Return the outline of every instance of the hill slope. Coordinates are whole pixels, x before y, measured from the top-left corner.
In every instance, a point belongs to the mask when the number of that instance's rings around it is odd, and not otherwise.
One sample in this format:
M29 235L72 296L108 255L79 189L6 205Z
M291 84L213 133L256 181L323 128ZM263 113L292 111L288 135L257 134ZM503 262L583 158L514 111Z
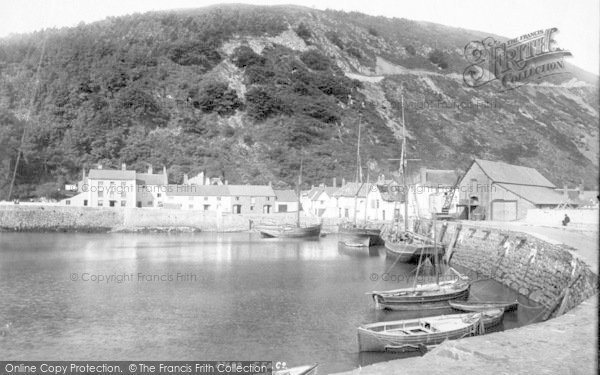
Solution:
M558 186L578 184L583 177L588 186L595 186L598 176L598 85L576 68L569 77L500 93L492 84L475 89L465 87L461 73L468 64L462 55L465 44L488 34L413 21L297 7L261 7L241 5L225 5L194 10L152 13L115 18L87 25L8 38L0 41L0 135L1 153L0 196L5 197L23 131L27 128L16 183L17 196L56 195L60 184L77 179L82 168L99 164L116 167L123 163L142 171L150 164L168 167L173 183L181 180L183 173L196 173L203 169L237 183L265 183L272 180L278 187L294 184L300 160L304 160L305 182L317 183L334 176L354 179L358 123L362 123L362 160L375 159L379 165L371 174L396 168L389 158L397 158L400 152L401 94L404 98L410 157L423 159L419 164L434 168L464 169L472 157L500 160L537 168Z

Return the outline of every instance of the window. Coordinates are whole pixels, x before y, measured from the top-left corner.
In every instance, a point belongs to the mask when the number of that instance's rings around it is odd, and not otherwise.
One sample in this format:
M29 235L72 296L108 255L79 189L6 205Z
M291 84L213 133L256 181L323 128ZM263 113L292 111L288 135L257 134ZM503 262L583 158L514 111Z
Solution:
M127 201L123 200L121 202L121 207L125 207L126 206L126 202Z
M66 205L70 205L71 204L70 200L66 200L65 203Z
M137 201L136 204L137 207L140 208L142 207L142 202L141 201Z
M98 201L97 204L100 208L101 207L103 206L103 201Z
M269 201L270 199L270 197L266 197L266 200Z
M376 208L379 209L379 200L376 200Z
M88 200L84 200L83 203L84 206L88 206Z
M217 197L217 201L221 201L221 197L219 197L221 196Z
M239 201L239 196L235 197L235 200L238 201Z
M147 204L148 206L152 206L153 204L153 202L152 201L148 201ZM141 205L141 202L140 203Z
M253 211L254 210L254 206L250 206L250 210Z
M104 196L103 192L104 194L104 191L103 190L99 190L98 193L98 198L103 198Z
M287 204L279 204L278 209L279 212L287 212L288 208Z
M210 205L206 204L204 205L203 206L204 210L206 211L210 210Z
M204 197L204 201L208 201L208 197Z
M126 191L121 191L120 196L121 198L125 199L127 196Z
M191 203L188 207L189 209L193 209L194 207L193 203L192 205Z
M160 198L161 197L161 193L157 193L157 198Z
M345 218L348 218L349 216L349 211L346 207L345 212Z
M98 186L103 186L103 181L98 181Z

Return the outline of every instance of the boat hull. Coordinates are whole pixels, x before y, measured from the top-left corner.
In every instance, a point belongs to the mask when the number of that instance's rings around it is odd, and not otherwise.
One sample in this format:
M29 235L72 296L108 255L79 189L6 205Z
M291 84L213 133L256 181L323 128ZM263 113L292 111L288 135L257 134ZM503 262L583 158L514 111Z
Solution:
M266 238L319 238L321 230L321 225L314 225L316 226L300 227L293 227L289 226L269 228L259 228L260 235Z
M352 247L366 247L383 245L383 241L381 237L381 229L361 228L349 228L340 226L339 230L340 240L339 242L347 246Z
M494 327L498 325L502 322L504 313L504 309L492 309L494 310L481 311L482 315L482 321L486 330L490 328Z
M372 292L372 294L376 309L385 310L422 310L441 309L449 307L449 301L465 299L469 296L470 283L457 281L447 285L443 285L437 290L432 289L428 290L424 288L420 290L402 289L394 291Z
M418 243L410 243L402 241L398 242L385 241L386 255L394 258L396 261L406 263L417 262L422 255L423 258L428 257L433 257L437 255L439 257L443 256L445 249L443 245L438 245L436 249L432 244Z
M368 324L358 328L359 352L393 352L417 350L424 350L427 346L438 345L444 341L476 335L482 333L481 320L481 313L469 313L408 320ZM434 327L444 327L440 329Z
M484 302L456 301L452 301L448 304L453 308L457 310L469 312L473 312L484 311L495 309L502 309L504 312L509 311L515 311L518 307L518 301L508 303L502 302Z

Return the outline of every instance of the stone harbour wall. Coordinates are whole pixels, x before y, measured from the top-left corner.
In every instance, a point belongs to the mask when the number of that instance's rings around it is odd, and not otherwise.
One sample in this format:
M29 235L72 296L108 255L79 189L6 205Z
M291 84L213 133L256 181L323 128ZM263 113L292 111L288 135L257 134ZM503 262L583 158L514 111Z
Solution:
M108 231L123 222L124 216L123 210L118 209L114 210L110 209L74 207L66 207L47 205L2 205L0 208L0 230L10 231Z
M295 224L297 220L297 213L249 214L236 214L198 211L192 210L125 208L116 207L111 208L74 207L51 205L14 205L0 205L0 230L7 231L129 231L137 232L146 230L173 231L214 231L218 232L243 231L262 225L268 225ZM326 219L323 223L323 232L329 232L337 231L338 220ZM302 212L301 217L301 224L318 224L320 219L305 216Z
M528 234L469 225L463 222L436 222L436 236L446 247L446 259L449 263L473 270L483 277L489 277L507 286L532 300L542 304L548 308L548 317L560 315L597 293L598 278L583 261L575 257L568 246L548 243ZM414 223L415 232L432 237L433 222L425 220Z

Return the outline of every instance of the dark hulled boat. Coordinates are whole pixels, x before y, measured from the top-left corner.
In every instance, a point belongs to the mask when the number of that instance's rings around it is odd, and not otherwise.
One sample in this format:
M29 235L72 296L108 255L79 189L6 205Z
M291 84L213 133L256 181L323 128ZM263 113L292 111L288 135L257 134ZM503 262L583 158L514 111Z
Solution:
M381 237L381 229L377 228L361 227L345 224L341 224L339 228L340 243L350 247L366 247L383 245L384 243Z
M386 250L386 254L392 257L399 262L409 263L418 261L420 257L426 258L430 258L434 256L440 257L444 255L445 251L445 246L442 244L434 244L432 240L419 236L413 233L408 232L401 235L391 234L386 238L384 243Z
M470 285L468 282L459 278L459 279L439 283L420 285L413 288L408 288L385 291L375 291L371 293L377 309L388 310L424 310L448 308L448 302L452 300L466 299L469 293Z
M261 235L266 238L317 238L320 236L321 228L321 224L316 225L312 225L303 227L299 226L287 225L282 226L266 227L262 227L258 228Z

